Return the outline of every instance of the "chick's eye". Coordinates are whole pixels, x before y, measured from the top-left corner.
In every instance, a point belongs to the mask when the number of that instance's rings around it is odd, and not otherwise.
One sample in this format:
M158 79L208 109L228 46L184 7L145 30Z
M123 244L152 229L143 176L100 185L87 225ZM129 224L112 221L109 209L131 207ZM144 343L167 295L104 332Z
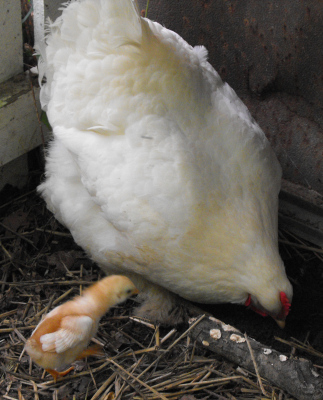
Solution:
M131 294L132 292L131 288L130 290L129 288L126 292L126 294Z

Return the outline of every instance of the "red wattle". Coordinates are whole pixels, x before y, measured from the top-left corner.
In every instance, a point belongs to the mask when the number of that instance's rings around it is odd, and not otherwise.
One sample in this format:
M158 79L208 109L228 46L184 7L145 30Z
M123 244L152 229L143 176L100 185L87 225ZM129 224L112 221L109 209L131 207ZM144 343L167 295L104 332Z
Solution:
M247 307L251 305L251 295L249 294L247 299L245 303L246 308Z
M266 317L268 314L265 312L256 308L255 306L251 305L252 301L251 300L251 296L250 293L245 303L245 306L249 307L254 311L260 315L264 317Z
M249 307L254 311L260 315L264 317L268 316L269 315L265 312L260 310L253 306Z

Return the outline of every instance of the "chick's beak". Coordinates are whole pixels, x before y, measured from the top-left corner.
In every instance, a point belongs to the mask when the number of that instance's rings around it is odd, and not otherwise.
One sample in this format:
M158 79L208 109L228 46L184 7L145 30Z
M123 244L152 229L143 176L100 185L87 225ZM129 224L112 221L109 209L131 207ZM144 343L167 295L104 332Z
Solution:
M284 329L285 327L285 321L283 320L276 319L274 318L276 322L281 329Z
M132 294L132 295L136 295L139 294L139 290L138 289L134 289L133 293Z

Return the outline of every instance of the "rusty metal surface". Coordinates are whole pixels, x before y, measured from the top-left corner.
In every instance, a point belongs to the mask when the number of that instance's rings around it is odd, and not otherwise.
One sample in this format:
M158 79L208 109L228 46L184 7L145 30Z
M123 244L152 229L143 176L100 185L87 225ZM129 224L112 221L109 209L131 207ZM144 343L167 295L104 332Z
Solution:
M323 109L323 0L282 0L270 1L248 0L179 0L170 2L165 0L150 0L148 17L161 23L179 34L192 45L205 45L209 52L209 60L224 80L232 86L249 107L252 114L264 130L272 144L282 165L285 178L323 193ZM143 9L147 1L139 0L140 5Z
M313 189L323 194L323 138L322 129L316 119L316 115L310 116L313 112L313 108L305 101L301 97L289 95L285 93L273 93L262 100L244 97L245 102L254 117L265 132L273 147L283 168L283 176L287 179L295 183L300 184L309 189Z

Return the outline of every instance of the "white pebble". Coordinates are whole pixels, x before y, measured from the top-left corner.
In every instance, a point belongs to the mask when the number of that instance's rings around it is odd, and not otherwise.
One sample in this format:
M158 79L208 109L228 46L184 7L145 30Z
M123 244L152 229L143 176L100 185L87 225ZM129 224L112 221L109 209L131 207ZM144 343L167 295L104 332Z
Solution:
M314 377L316 378L320 376L320 374L316 372L316 371L312 369L311 371Z
M221 338L221 331L218 329L211 329L210 331L210 335L212 339L217 340Z
M222 327L224 331L228 331L239 332L236 328L228 324L222 324Z
M241 336L236 334L232 334L230 337L230 340L235 342L238 343L242 343L246 342L246 339L245 338Z

